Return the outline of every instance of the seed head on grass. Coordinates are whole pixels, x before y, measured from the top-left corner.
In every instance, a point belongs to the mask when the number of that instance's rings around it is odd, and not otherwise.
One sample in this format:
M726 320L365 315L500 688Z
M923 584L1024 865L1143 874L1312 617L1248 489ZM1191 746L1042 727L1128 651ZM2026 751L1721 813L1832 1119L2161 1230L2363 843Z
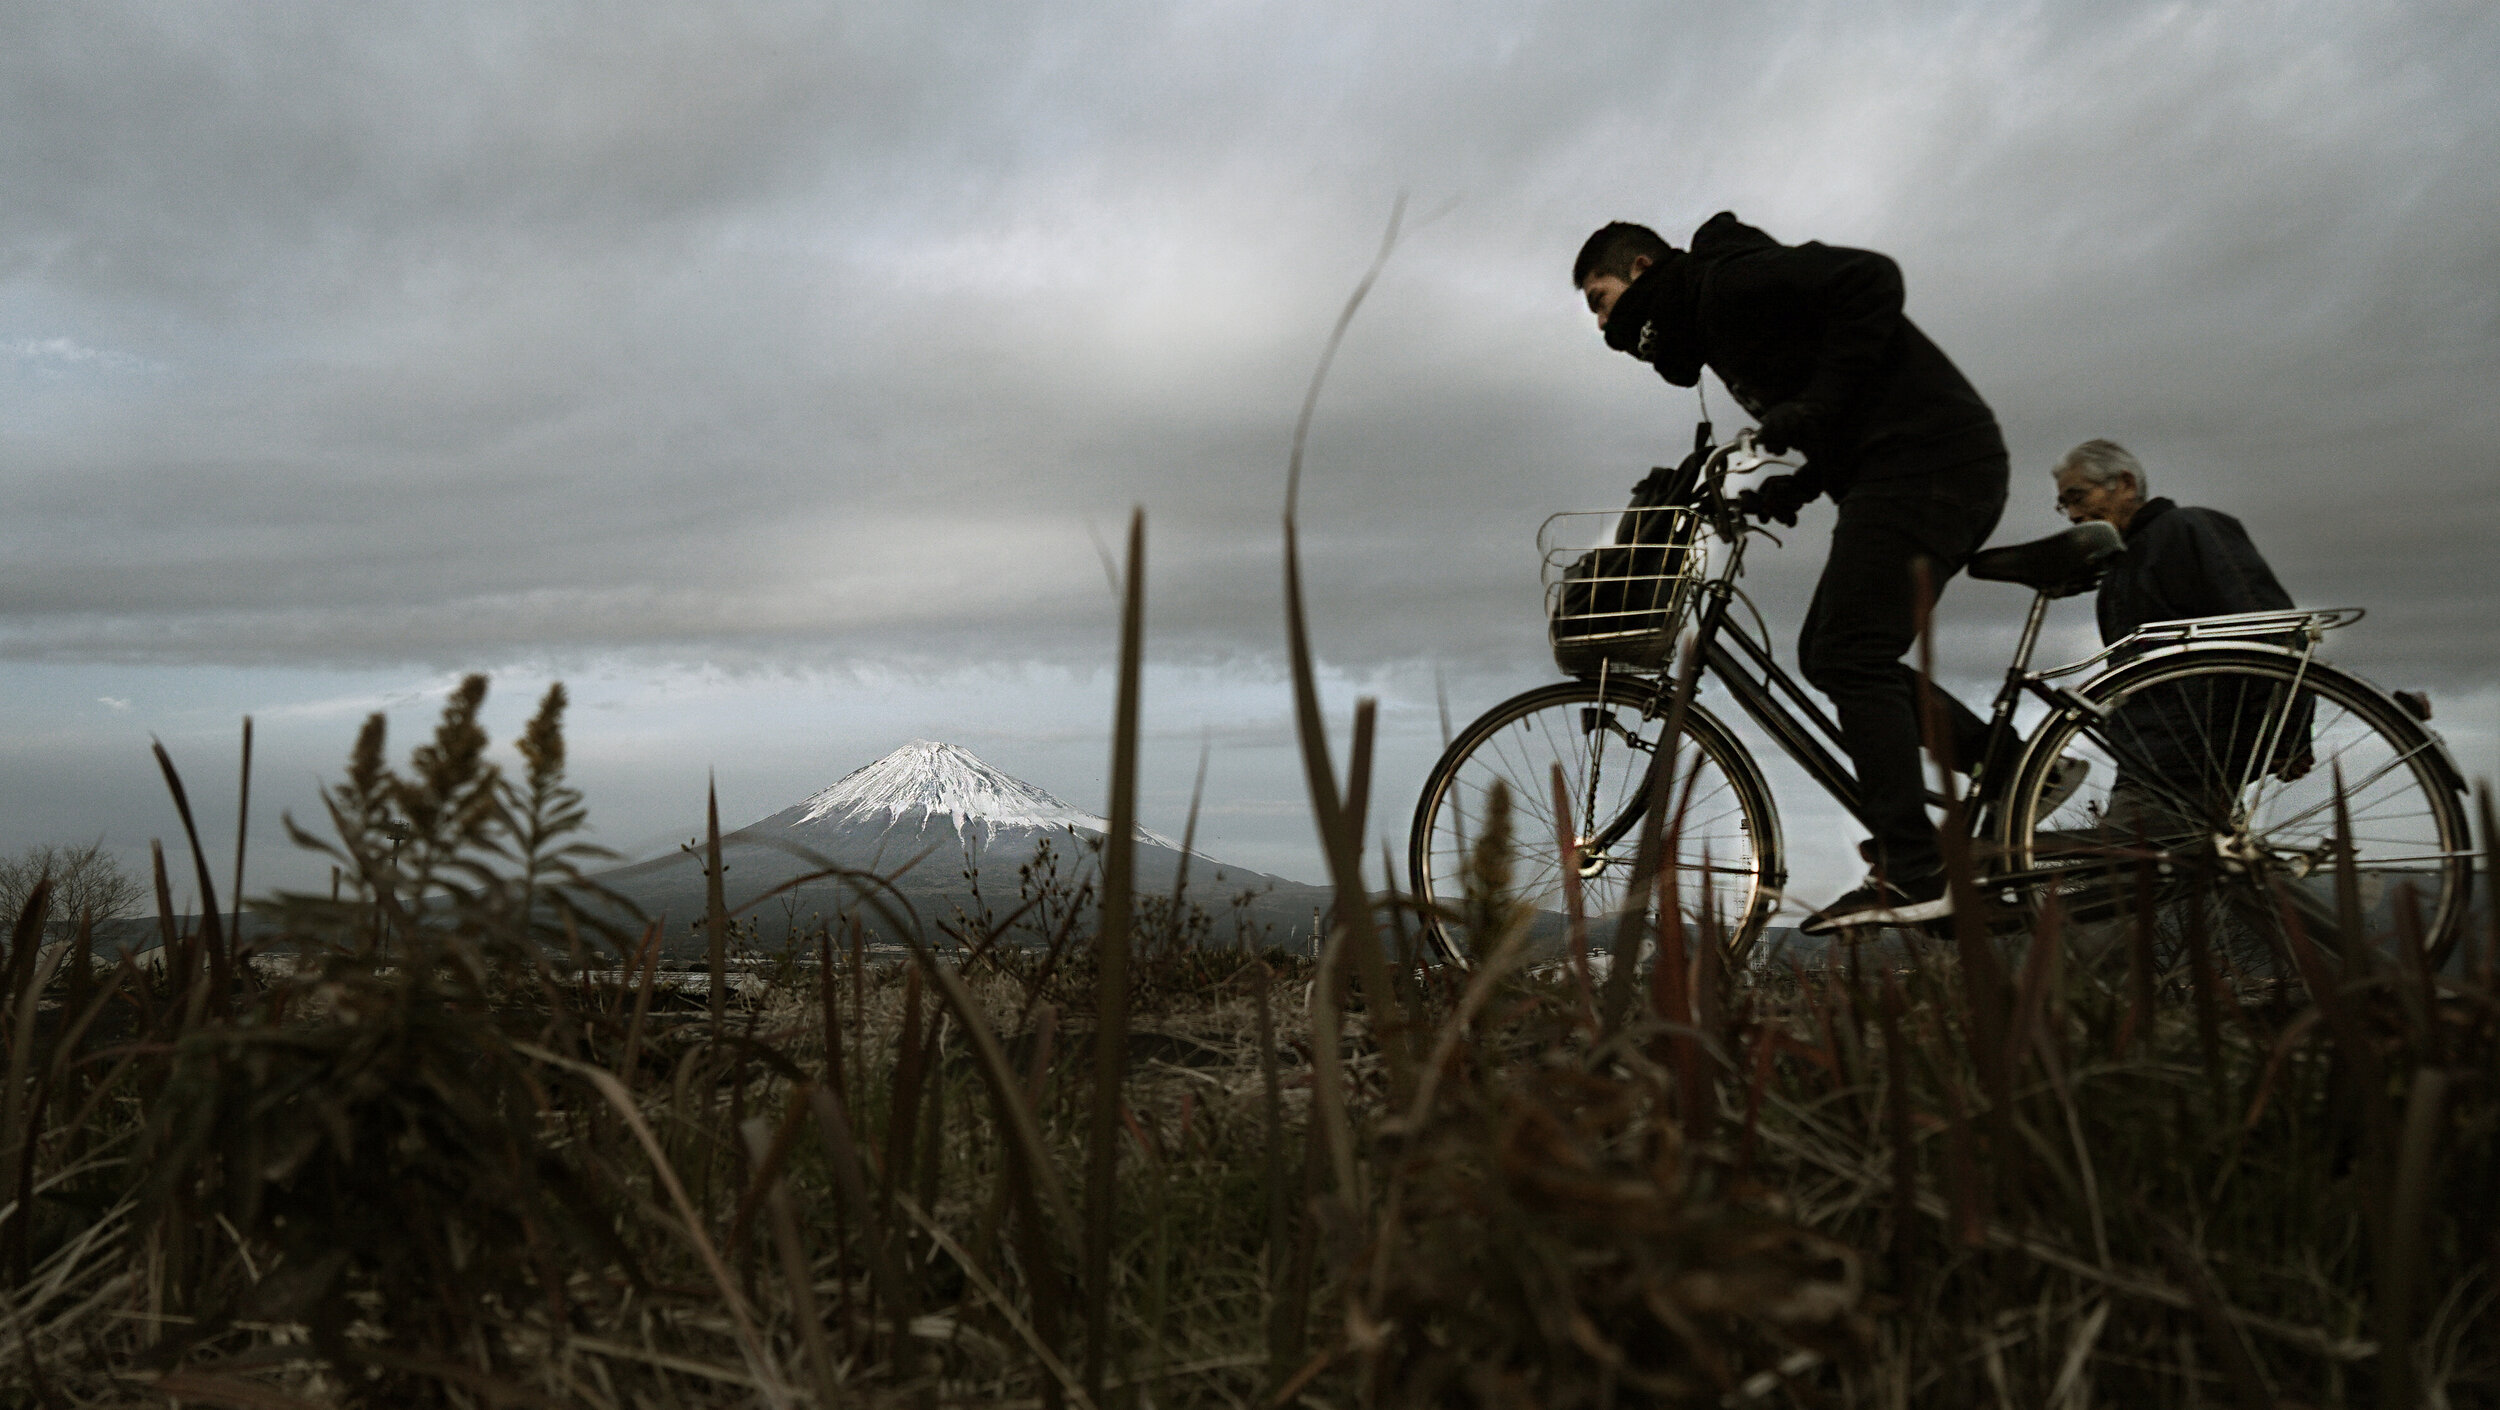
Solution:
M1506 782L1496 779L1486 792L1483 830L1469 851L1463 884L1462 911L1471 961L1480 965L1492 960L1491 948L1525 917L1526 905L1514 894L1514 873L1512 800Z

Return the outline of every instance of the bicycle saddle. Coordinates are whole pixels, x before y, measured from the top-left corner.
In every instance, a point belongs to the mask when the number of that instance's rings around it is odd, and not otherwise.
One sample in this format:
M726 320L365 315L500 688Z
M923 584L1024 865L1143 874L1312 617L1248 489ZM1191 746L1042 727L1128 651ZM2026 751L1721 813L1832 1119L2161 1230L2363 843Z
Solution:
M2121 532L2104 521L2082 523L2061 533L2030 542L1983 550L1970 560L1965 571L1974 579L2018 583L2057 598L2074 595L2095 588L2107 565L2125 551Z

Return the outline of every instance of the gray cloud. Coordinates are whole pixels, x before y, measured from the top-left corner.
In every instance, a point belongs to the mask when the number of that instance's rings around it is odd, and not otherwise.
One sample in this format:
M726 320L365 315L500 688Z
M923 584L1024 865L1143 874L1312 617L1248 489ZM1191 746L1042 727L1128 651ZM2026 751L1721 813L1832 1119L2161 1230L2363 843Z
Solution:
M1441 217L1410 235L1350 338L1314 432L1305 557L1325 651L1343 662L1533 663L1539 650L1529 535L1544 512L1602 505L1685 437L1692 405L1596 343L1562 276L1579 236L1614 215L1680 231L1728 205L1785 237L1876 246L1904 262L1914 310L1998 405L2027 476L2085 435L2127 440L2176 494L2240 512L2303 598L2370 603L2350 658L2413 679L2489 681L2498 603L2482 558L2500 525L2500 245L2481 209L2500 182L2500 31L2485 7L2214 6L1618 7L861 8L17 6L0 26L0 354L0 455L0 652L51 660L457 664L539 650L694 660L1098 659L1106 597L1087 525L1114 537L1132 503L1150 509L1157 641L1172 656L1257 659L1277 649L1276 525L1285 439L1312 355L1399 189ZM1812 537L1755 573L1772 616L1791 620L1814 569ZM1983 675L1985 627L2018 606L1975 586L1951 599ZM2056 527L2025 491L2000 536Z

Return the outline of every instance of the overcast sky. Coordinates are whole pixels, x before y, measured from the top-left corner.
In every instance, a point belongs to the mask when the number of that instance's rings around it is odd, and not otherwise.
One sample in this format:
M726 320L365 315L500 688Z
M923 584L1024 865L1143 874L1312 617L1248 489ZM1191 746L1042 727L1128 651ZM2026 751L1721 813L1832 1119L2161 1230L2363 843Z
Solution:
M1608 218L1648 220L1674 239L1726 208L1780 236L1883 249L1904 266L1911 310L1998 409L2019 487L1998 541L2054 531L2046 466L2075 440L2107 434L2139 451L2160 492L2238 513L2300 601L2371 608L2331 653L2392 686L2429 686L2469 770L2500 764L2500 590L2488 560L2500 523L2500 12L2485 3L1531 5L82 4L0 6L0 849L101 835L131 860L175 826L145 746L162 736L204 793L230 797L240 716L259 722L256 888L327 874L282 854L274 813L306 810L372 708L409 744L460 670L492 671L501 739L551 678L576 688L575 763L605 837L634 848L699 820L707 770L733 825L770 813L913 736L946 737L1083 807L1102 807L1114 610L1098 546L1149 515L1149 826L1177 834L1201 748L1209 752L1208 851L1315 879L1281 668L1278 513L1290 426L1322 339L1403 191L1414 220L1346 343L1314 426L1304 502L1308 584L1339 719L1359 692L1385 700L1381 827L1399 836L1447 703L1460 719L1546 678L1531 534L1548 511L1605 506L1688 437L1697 403L1603 346L1567 280L1577 243ZM1946 601L1948 668L1983 694L2024 604L2016 589L1960 583ZM1785 647L1818 563L1828 505L1750 578ZM1846 882L1850 840L1813 797L1786 797L1800 876ZM2052 649L2089 647L2088 606L2066 607Z

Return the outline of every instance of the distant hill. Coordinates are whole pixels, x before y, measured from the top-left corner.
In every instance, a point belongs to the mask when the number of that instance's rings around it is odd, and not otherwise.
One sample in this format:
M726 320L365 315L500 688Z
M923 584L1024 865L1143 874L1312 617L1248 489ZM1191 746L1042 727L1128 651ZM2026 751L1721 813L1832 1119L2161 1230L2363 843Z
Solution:
M1078 809L950 744L915 739L796 804L723 835L724 890L733 910L826 863L889 876L925 925L973 911L976 901L966 872L978 872L981 903L1000 918L1019 906L1018 873L1048 846L1062 879L1072 883L1098 874L1095 846L1109 832L1108 819ZM1215 941L1234 938L1234 897L1252 894L1241 915L1267 943L1307 947L1315 915L1330 903L1330 890L1196 855L1188 859L1188 897L1216 918ZM667 916L672 952L686 945L686 927L704 914L705 892L700 860L682 851L597 873L592 879L654 916ZM857 911L867 929L882 933L882 921L857 903L857 888L838 879L811 881L751 909L769 944L790 921ZM1139 894L1170 894L1182 870L1180 845L1141 827L1133 838Z

